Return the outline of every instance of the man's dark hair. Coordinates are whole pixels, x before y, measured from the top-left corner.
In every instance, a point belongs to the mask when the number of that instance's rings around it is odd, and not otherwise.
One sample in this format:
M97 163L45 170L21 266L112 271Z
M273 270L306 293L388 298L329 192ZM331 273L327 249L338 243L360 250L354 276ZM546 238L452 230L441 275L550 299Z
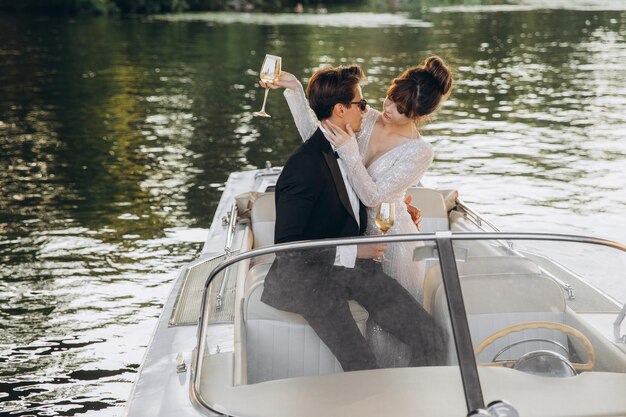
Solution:
M306 91L310 107L314 112L319 120L323 120L330 117L335 104L340 103L350 107L355 97L355 90L360 81L365 78L363 70L357 65L352 65L348 66L330 67L320 69L314 73L308 83Z

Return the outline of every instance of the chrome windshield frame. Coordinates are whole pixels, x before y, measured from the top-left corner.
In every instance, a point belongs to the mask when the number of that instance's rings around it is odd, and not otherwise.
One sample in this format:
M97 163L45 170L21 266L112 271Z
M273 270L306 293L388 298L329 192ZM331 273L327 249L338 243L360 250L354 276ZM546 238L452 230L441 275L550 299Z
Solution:
M472 240L527 240L583 243L610 247L626 253L626 245L605 239L581 235L555 234L549 233L466 232L460 233L445 231L436 233L368 236L295 242L286 243L252 250L229 258L217 266L208 276L204 286L197 335L197 344L192 362L191 395L198 403L210 410L216 412L200 395L200 374L197 370L202 368L206 333L206 327L204 320L207 307L207 294L210 283L219 272L236 263L252 257L295 250L373 243L388 243L412 241L435 241L439 254L439 258L454 338L468 412L468 416L485 409L477 367L461 290L452 242Z

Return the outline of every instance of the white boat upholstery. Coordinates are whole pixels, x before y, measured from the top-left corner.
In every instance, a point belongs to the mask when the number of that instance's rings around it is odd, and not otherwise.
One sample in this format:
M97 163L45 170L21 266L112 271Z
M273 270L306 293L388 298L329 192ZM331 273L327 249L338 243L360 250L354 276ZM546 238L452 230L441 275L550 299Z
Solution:
M448 212L452 207L458 194L455 190L448 190L443 192L433 189L421 187L410 187L407 191L406 195L412 195L412 205L419 208L422 213L422 217L419 230L423 233L433 233L437 231L442 231L449 230L449 226ZM276 216L274 194L273 192L269 192L258 195L251 210L251 220L254 237L254 241L253 248L258 248L274 244L274 221Z
M329 349L319 338L303 317L297 314L276 309L264 303L260 300L263 289L263 282L271 264L256 264L249 272L246 284L246 291L243 309L243 316L246 330L247 380L249 384L278 379L310 375L317 375L342 372L341 366ZM364 334L369 313L354 301L349 301L350 309L360 330Z
M246 333L247 383L252 384L265 381L308 375L315 375L342 372L342 368L334 356L301 315L276 309L261 301L264 280L271 265L274 255L255 257L252 268L248 272L245 283L243 309L243 317ZM275 201L273 192L258 195L251 211L251 220L254 239L253 247L258 248L274 244ZM361 332L365 334L368 312L354 301L349 301L350 309Z
M461 262L457 264L459 274L463 276L483 274L498 274L523 273L539 274L541 271L537 264L530 259L519 256L493 256L475 257L469 256L465 262Z
M442 193L437 190L423 187L410 187L405 194L412 196L412 200L411 204L420 209L422 214L420 226L420 232L425 233L433 233L439 231L445 231L449 230L448 208L446 202ZM456 195L454 191L446 192L450 199L454 199Z
M529 259L515 256L495 256L475 257L469 256L465 262L457 262L457 268L460 277L471 275L503 274L512 273L541 273L540 269L534 262ZM424 307L427 311L432 312L432 307L436 290L442 285L441 271L439 265L437 264L428 270L424 280Z
M544 321L564 323L566 305L563 293L557 282L541 272L535 264L527 259L515 257L504 256L500 257L470 258L468 262L458 264L460 280L474 349L485 339L497 331L515 324L536 321ZM438 264L428 271L425 282L425 308L432 314L436 321L446 328L451 336L451 328L448 309ZM512 343L526 339L539 338L553 340L568 348L567 336L561 332L543 329L531 329L514 333L497 340L483 351L478 358L479 362L490 362L496 353ZM508 360L519 358L524 353L541 349L550 350L567 355L562 349L548 342L528 342L514 347L508 350L497 359ZM456 354L450 345L449 357L450 363L456 363Z
M273 192L258 194L251 211L251 222L254 239L253 249L264 247L274 244L274 226L276 215L274 195Z

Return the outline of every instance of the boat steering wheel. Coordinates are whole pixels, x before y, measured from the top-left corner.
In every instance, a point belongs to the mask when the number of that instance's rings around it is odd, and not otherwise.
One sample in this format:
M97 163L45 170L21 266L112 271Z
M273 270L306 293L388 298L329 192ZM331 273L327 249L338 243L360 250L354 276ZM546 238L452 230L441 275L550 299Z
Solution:
M529 329L543 329L558 330L575 337L583 344L587 353L587 363L572 363L573 368L578 371L588 371L592 370L595 364L596 355L593 346L587 337L580 331L570 326L561 323L551 322L528 322L526 323L521 323L504 328L494 333L482 341L474 353L477 357L484 349L495 341L509 334ZM516 362L509 360L507 361L502 361L482 363L481 365L494 366L511 366ZM507 350L513 345L518 343L514 343L504 348L500 352Z

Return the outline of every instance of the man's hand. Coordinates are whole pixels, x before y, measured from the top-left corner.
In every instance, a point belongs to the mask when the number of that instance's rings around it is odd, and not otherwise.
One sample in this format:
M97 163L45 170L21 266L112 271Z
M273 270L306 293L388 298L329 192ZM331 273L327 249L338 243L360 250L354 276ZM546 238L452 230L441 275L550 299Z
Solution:
M411 197L410 195L406 197L404 201L407 206L407 210L416 226L417 230L420 231L419 227L421 220L421 212L418 208L413 206L410 204L412 200L412 195Z
M357 259L380 259L384 255L384 251L388 248L388 244L384 243L377 244L362 244L357 246Z

